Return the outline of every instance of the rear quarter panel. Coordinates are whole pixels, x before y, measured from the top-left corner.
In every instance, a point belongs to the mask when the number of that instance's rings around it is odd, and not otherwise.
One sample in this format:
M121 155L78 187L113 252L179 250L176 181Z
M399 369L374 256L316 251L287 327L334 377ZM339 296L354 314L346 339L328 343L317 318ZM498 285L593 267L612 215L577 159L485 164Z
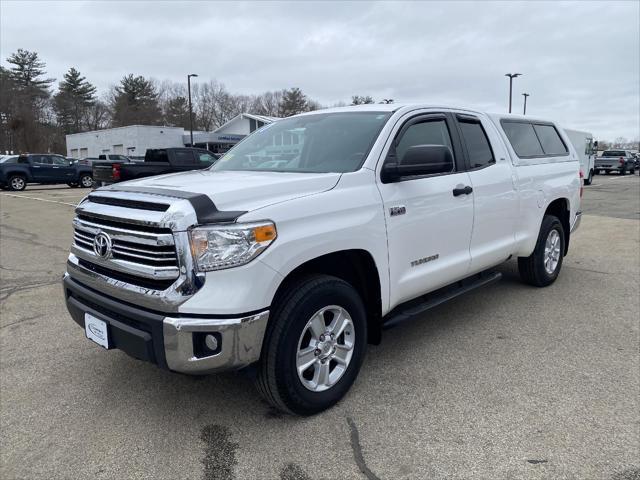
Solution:
M489 116L496 126L509 153L514 170L516 186L519 194L519 219L516 225L516 256L530 256L535 247L543 218L546 210L553 201L564 198L568 202L570 211L569 220L571 226L575 220L576 215L581 209L580 190L582 186L582 180L579 176L581 166L579 157L570 139L562 128L554 124L568 151L568 155L536 158L519 158L515 152L501 126L500 119L508 117L493 114ZM519 117L528 120L539 120L550 124L549 120Z

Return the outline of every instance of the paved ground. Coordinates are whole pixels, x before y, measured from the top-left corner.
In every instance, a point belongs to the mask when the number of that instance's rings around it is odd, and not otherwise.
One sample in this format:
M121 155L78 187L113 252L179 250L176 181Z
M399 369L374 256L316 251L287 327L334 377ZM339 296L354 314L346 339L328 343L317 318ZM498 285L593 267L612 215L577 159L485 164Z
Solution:
M599 176L585 192L585 215L559 279L550 289L534 289L519 283L513 262L502 267L503 281L443 305L416 321L388 331L381 346L371 347L356 385L342 402L326 413L305 419L279 415L260 400L246 377L234 373L197 378L168 373L132 359L118 351L105 352L85 339L82 331L66 314L59 282L71 237L72 206L87 192L65 188L31 188L17 195L1 193L0 263L2 312L0 327L0 477L8 479L135 478L168 479L440 479L640 479L640 373L639 364L640 180L636 177Z

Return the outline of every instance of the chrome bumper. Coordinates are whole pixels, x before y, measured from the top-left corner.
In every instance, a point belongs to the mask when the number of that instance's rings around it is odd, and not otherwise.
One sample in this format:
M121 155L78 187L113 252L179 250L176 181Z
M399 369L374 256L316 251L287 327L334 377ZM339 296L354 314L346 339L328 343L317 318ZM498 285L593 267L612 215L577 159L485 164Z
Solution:
M163 322L164 345L166 361L169 369L180 373L203 374L226 370L237 369L255 362L260 358L262 343L269 316L269 310L257 314L240 318L211 319L193 318L178 318L166 317ZM219 333L221 341L220 351L216 354L199 358L194 354L193 332Z
M570 232L572 233L579 228L581 221L582 216L582 212L580 211L578 212L577 212L572 226L571 227Z
M86 313L91 314L108 324L109 348L119 349L136 358L156 364L160 367L187 374L206 374L226 370L239 369L259 360L264 336L269 318L269 309L250 315L217 317L182 317L175 313L163 314L145 309L139 305L123 302L94 289L65 273L63 282L66 304L72 319L84 329ZM205 334L212 334L217 338L218 346L215 350L206 350L198 347Z

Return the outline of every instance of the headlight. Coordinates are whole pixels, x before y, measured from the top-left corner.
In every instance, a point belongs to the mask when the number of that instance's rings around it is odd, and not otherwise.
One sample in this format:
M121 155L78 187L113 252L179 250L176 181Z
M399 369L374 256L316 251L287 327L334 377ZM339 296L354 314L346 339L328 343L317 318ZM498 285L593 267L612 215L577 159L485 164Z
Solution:
M243 265L249 262L267 248L275 239L277 234L275 225L271 222L252 223L201 227L191 230L190 235L191 247L196 266L199 271L208 271L225 269Z

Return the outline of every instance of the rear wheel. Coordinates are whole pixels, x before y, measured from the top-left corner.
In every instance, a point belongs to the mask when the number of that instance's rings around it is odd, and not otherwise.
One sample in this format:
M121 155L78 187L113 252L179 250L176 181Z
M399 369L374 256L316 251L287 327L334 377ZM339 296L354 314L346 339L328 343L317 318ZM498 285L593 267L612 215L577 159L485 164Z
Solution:
M539 287L544 287L553 283L556 279L561 269L563 260L565 244L565 234L561 223L557 217L550 215L545 215L543 219L535 249L533 253L528 257L518 257L518 266L521 279L528 284Z
M80 178L80 185L84 188L91 188L93 185L93 180L91 175L87 174L83 174Z
M24 176L18 175L14 175L9 178L9 189L13 191L21 191L25 189L26 187L26 179Z
M593 178L593 174L594 174L593 170L590 170L587 178L585 178L584 183L586 185L591 185Z
M266 333L256 379L256 386L263 397L275 407L283 411L300 415L311 415L322 411L334 405L344 396L354 382L364 358L367 342L367 328L365 311L361 298L351 285L338 278L325 275L314 275L302 278L291 290L275 302L272 311L273 315Z

